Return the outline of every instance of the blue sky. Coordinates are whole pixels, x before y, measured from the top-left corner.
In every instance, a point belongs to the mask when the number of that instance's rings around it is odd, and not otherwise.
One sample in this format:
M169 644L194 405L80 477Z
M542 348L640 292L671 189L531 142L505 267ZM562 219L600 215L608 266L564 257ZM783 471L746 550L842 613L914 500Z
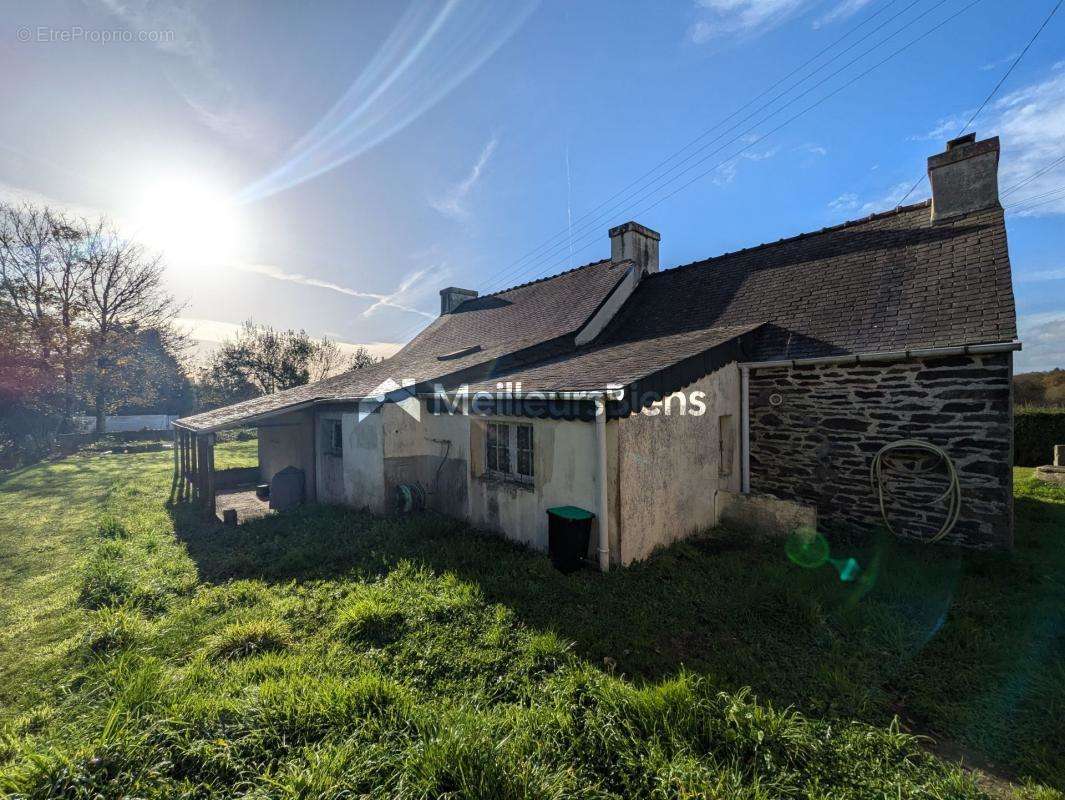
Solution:
M217 339L248 318L359 343L402 343L435 315L442 286L494 289L607 256L607 228L632 217L662 233L662 266L671 266L892 208L990 91L1054 4L1048 0L834 0L711 0L644 3L513 0L509 2L161 3L126 0L8 4L0 28L5 113L0 116L0 194L112 217L167 253L169 287L187 303L182 315L200 339ZM1028 181L1005 198L1015 285L1024 350L1018 370L1065 366L1065 164L1065 69L1065 10L1052 22L974 125L979 135L1002 136L1001 187ZM690 160L615 195L707 130ZM729 116L821 51L821 57L735 116ZM949 18L948 22L881 66L875 64ZM840 88L808 113L790 117ZM923 182L909 200L929 194Z

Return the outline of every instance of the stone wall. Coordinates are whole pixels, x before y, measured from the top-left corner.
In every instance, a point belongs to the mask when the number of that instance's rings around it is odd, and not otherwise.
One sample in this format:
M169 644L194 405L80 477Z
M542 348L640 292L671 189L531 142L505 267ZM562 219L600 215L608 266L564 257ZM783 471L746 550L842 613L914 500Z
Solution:
M815 505L822 529L837 532L868 531L882 522L877 496L870 483L870 461L883 445L902 439L923 439L946 449L957 467L961 488L961 518L944 542L982 548L1012 546L1012 436L1011 353L915 360L894 364L824 365L750 370L750 450L751 490ZM900 536L925 540L939 528L947 511L943 504L926 506L948 487L945 471L939 470L923 478L903 476L890 480L889 518Z

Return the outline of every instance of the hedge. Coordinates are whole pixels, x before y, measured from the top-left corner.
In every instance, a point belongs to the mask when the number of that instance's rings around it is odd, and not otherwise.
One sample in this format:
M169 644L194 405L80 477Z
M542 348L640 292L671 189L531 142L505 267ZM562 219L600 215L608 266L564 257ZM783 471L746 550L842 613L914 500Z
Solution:
M1026 407L1018 406L1015 410L1015 443L1014 462L1016 466L1034 467L1053 463L1053 446L1060 444L1065 445L1065 407Z

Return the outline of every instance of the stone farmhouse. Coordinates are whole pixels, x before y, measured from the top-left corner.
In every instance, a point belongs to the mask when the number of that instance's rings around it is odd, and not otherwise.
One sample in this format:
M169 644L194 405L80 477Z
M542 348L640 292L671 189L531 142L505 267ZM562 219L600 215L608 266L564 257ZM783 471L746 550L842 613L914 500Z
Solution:
M298 468L307 500L351 505L382 513L417 503L538 549L547 549L548 507L574 505L595 513L588 558L604 569L645 558L655 549L721 522L786 525L804 522L843 534L863 534L887 520L897 535L926 540L943 533L953 484L957 519L940 541L978 548L1004 548L1012 545L1012 353L1019 349L1005 227L997 186L999 141L967 135L927 160L933 198L825 229L671 268L659 268L659 234L633 221L609 230L610 258L488 295L454 287L441 291L441 316L394 356L369 368L178 420L181 478L210 493L213 433L230 427L258 426L261 479L270 482L284 467ZM889 476L870 480L874 459L884 446L912 439L939 447L950 464L932 470L927 452L896 460Z

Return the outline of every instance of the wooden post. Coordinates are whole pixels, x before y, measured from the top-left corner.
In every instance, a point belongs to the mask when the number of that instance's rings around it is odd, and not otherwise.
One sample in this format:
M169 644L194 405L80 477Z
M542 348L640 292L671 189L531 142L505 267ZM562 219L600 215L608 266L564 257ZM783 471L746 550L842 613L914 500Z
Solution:
M191 457L191 487L192 501L195 503L199 502L200 494L200 475L199 452L199 436L196 434L191 434L190 459Z
M178 443L180 450L179 458L180 468L180 479L178 496L178 500L182 502L187 498L187 483L188 479L187 460L187 449L186 445L187 431L181 430L179 433Z
M214 454L215 434L210 433L205 436L204 448L205 458L205 495L204 500L205 512L209 519L214 520L216 515L215 473L214 464Z

